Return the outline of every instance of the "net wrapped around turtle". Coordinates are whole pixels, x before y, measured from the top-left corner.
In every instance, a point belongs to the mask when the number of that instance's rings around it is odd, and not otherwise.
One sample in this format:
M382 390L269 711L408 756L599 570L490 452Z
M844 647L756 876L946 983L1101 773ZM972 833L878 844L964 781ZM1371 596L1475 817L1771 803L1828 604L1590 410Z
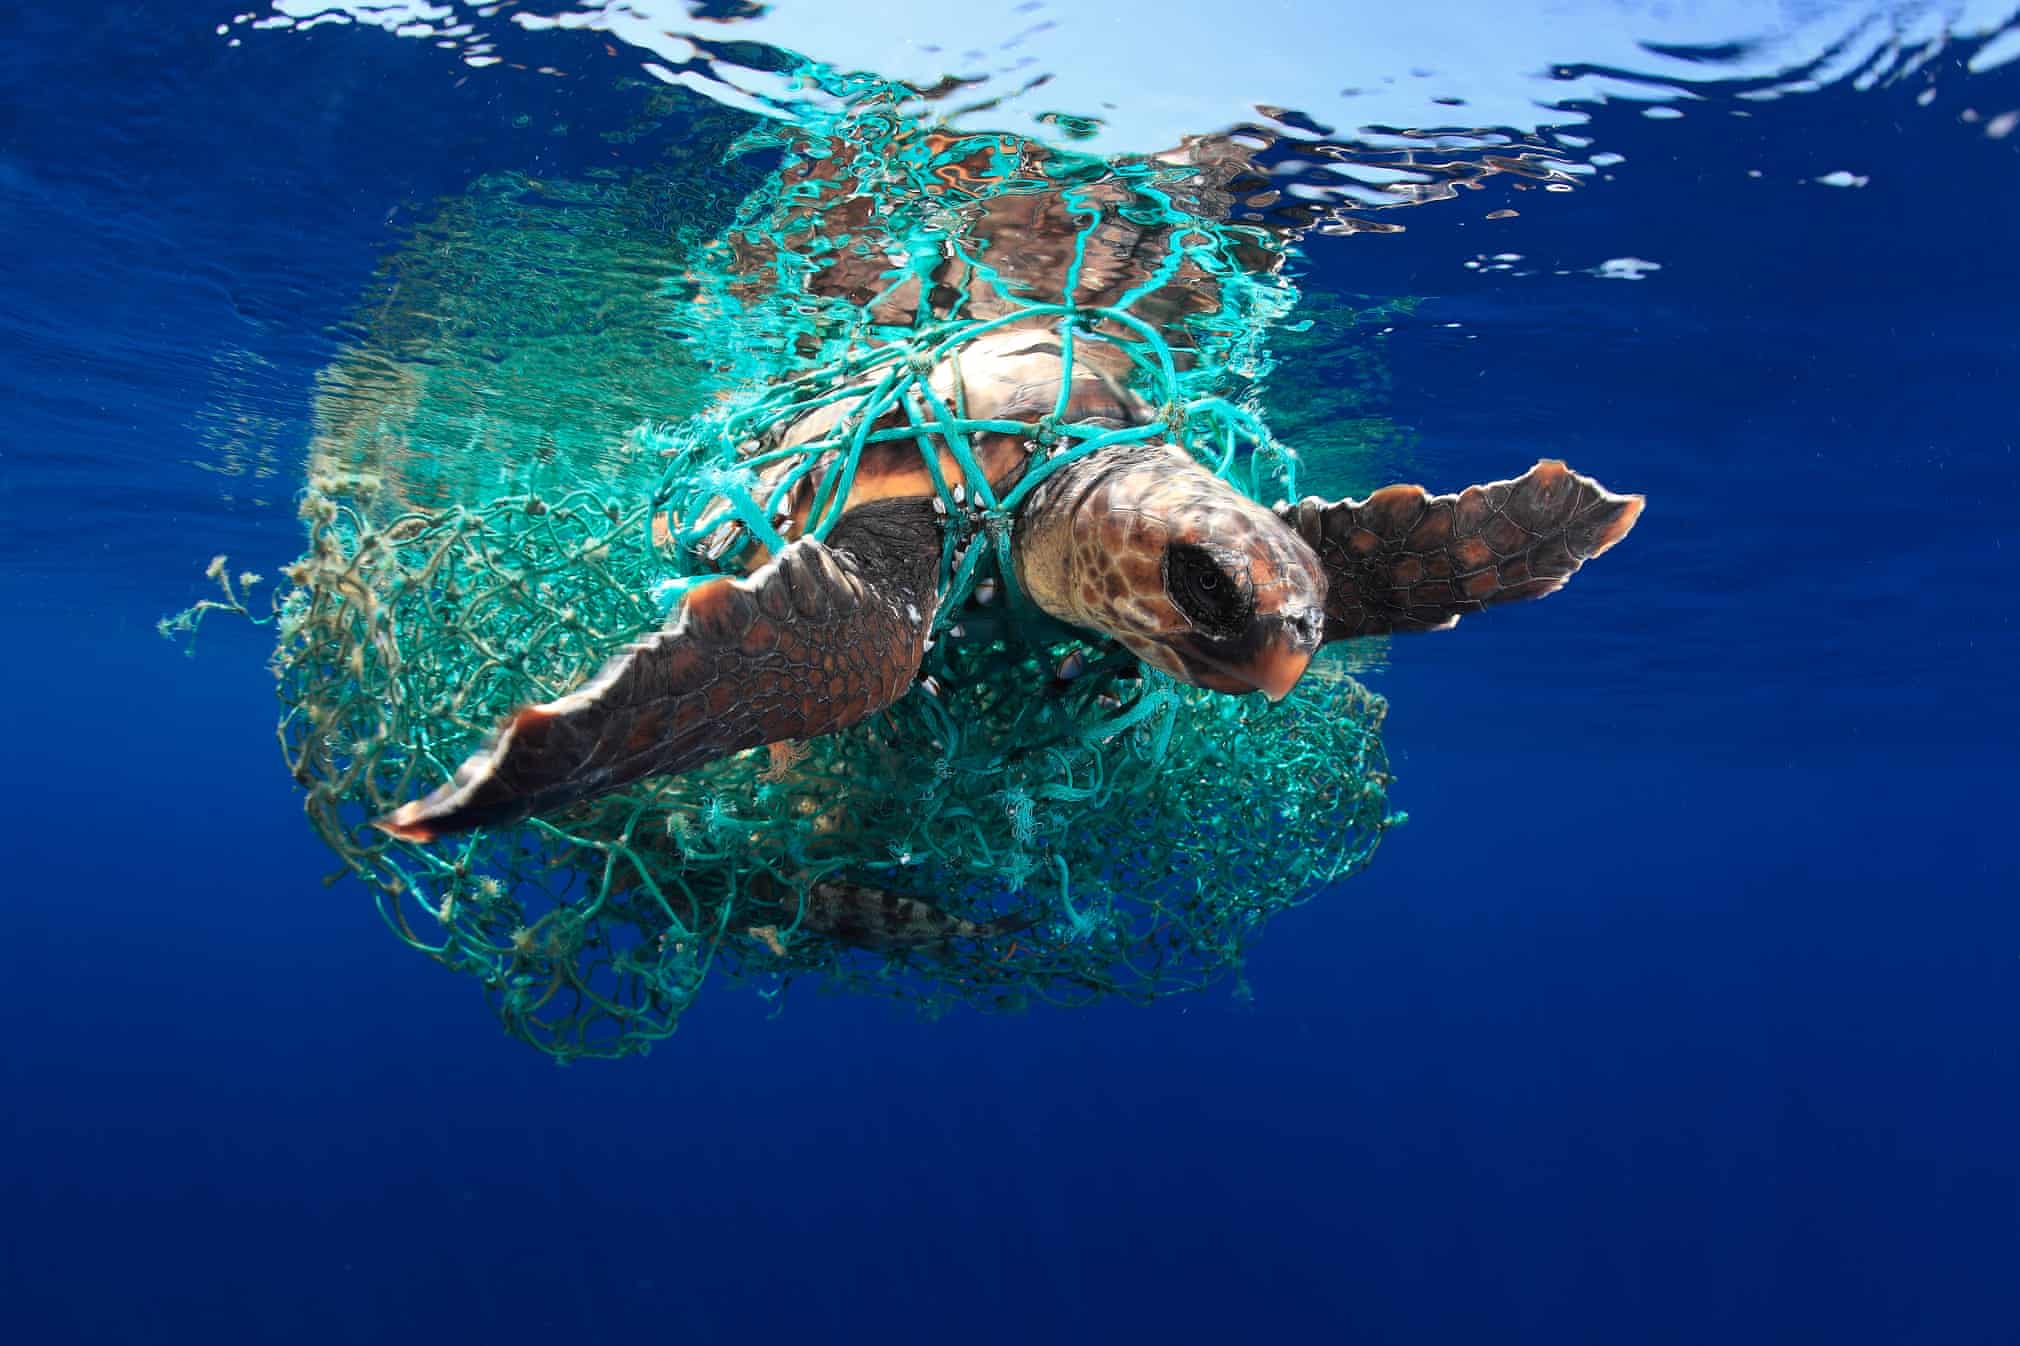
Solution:
M933 136L859 103L817 143L851 146L847 200L867 192L877 207L876 293L823 282L821 258L854 257L864 235L807 226L812 138L773 136L784 166L689 276L691 308L714 314L741 394L675 426L633 430L626 459L660 469L488 492L457 505L417 504L327 452L302 503L309 543L278 606L282 744L314 825L404 942L481 983L509 1032L560 1058L634 1054L669 1034L711 973L776 991L794 982L909 999L931 1013L960 1004L996 1009L1193 991L1239 969L1247 943L1268 919L1365 865L1391 818L1379 730L1385 706L1334 663L1315 668L1282 704L1179 685L1044 619L1018 593L1007 561L1011 516L1023 492L1060 465L1121 440L1161 434L1255 497L1295 497L1296 456L1274 442L1241 391L1258 366L1265 318L1285 306L1284 283L1251 259L1268 241L1202 211L1199 165L1074 163L1062 197L1074 227L1057 296L1009 283L979 246L973 202L1028 194L1029 153L1003 137ZM565 695L628 641L661 625L689 585L715 573L709 540L731 519L770 546L778 542L765 446L774 427L842 400L832 435L794 459L828 475L807 532L831 528L853 459L872 438L909 437L930 466L949 450L966 475L937 482L948 521L941 605L920 685L885 711L842 733L732 756L676 778L651 779L553 816L419 846L383 835L368 821L436 785L515 707ZM1155 423L1121 430L1042 416L1016 426L1037 449L1022 482L1000 493L967 464L965 435L990 428L932 395L926 371L1005 322L1044 323L1059 334L1070 371L1076 341L1123 346ZM1117 221L1164 239L1164 252L1105 292L1087 282ZM964 303L891 305L904 285L926 296L968 248ZM1011 153L1026 156L993 176L951 169ZM1217 302L1173 305L1206 283Z

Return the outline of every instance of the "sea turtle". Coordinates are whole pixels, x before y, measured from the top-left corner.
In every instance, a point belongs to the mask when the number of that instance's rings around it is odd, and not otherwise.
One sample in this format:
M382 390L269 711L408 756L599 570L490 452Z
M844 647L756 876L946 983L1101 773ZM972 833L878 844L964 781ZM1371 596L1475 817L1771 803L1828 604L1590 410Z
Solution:
M1024 499L1011 524L1015 581L1037 606L1061 622L1111 639L1149 665L1211 690L1285 696L1322 642L1389 632L1437 630L1494 604L1546 594L1630 531L1643 507L1641 496L1614 494L1557 461L1541 461L1517 478L1435 496L1417 485L1389 485L1360 500L1306 499L1269 508L1242 495L1179 448L1155 438L1099 449L1057 470ZM521 708L440 788L377 821L382 830L413 842L555 810L647 777L683 772L738 750L825 734L855 724L906 694L916 680L939 604L943 531L951 523L912 439L867 444L844 512L824 542L802 534L823 470L807 473L791 496L777 555L727 526L715 549L742 572L693 587L667 626L628 647L579 689L548 703ZM1037 421L1053 412L1065 363L1059 334L1038 322L994 329L929 371L934 393L975 420ZM1148 425L1157 412L1124 388L1130 357L1116 342L1082 339L1075 348L1065 422ZM1036 443L1022 434L975 434L973 452L994 488L1007 488L1029 468ZM845 412L837 401L779 430L766 447L818 444ZM960 480L959 468L941 447L942 478Z

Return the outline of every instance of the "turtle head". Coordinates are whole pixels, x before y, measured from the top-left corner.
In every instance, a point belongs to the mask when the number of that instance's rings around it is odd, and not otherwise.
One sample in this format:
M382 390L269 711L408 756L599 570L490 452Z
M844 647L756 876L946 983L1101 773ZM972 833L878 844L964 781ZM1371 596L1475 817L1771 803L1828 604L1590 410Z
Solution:
M1297 682L1323 637L1325 582L1317 555L1282 519L1243 496L1181 452L1158 444L1105 451L1063 469L1034 493L1020 517L1016 552L1020 583L1040 606L1061 620L1110 635L1147 663L1185 681L1232 694L1259 690L1278 700Z

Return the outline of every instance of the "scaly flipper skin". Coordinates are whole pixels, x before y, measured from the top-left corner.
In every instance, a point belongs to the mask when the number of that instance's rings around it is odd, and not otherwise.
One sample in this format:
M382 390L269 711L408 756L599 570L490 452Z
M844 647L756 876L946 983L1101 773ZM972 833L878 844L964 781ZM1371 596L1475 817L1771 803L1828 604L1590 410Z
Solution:
M892 500L854 509L839 522L826 544L801 538L747 578L712 580L690 592L672 625L631 645L583 687L551 703L519 709L486 747L461 764L449 784L375 822L390 835L413 841L515 820L601 795L648 776L680 773L738 750L840 730L885 707L907 691L918 668L937 597L940 530L927 500Z
M1326 641L1393 632L1443 629L1488 606L1553 593L1586 561L1610 548L1632 529L1645 503L1640 495L1616 495L1557 460L1545 460L1515 480L1472 486L1456 495L1432 496L1418 485L1391 485L1363 500L1328 503L1312 496L1276 510L1318 554L1327 577Z

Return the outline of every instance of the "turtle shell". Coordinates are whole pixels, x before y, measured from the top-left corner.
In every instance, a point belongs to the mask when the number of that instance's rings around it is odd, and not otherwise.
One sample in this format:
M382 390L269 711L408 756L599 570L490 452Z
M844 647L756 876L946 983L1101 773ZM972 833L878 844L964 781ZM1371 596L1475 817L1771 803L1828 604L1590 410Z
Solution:
M931 370L927 384L943 408L964 407L968 419L1038 422L1054 413L1062 365L1062 340L1047 322L995 330L959 347ZM936 489L923 454L930 443L942 480L972 495L975 489L942 436L923 432L917 436L867 443L862 451L843 512L880 500L934 497ZM1072 390L1064 419L1070 423L1133 425L1150 421L1154 410L1124 386L1132 364L1127 350L1105 339L1076 342ZM996 493L1009 489L1022 474L1037 443L1031 435L980 431L969 436L969 451ZM810 448L822 461L793 484L773 525L787 541L802 535L831 475L846 466L842 450ZM772 429L749 450L752 455L828 441L854 412L859 403L845 397ZM739 522L728 518L702 542L702 552L719 570L748 572L768 560L771 552ZM768 462L757 476L757 499L770 499L778 485L805 466L805 456L788 456ZM877 419L873 431L910 425L907 409L898 405ZM923 421L935 420L933 409L915 403Z

